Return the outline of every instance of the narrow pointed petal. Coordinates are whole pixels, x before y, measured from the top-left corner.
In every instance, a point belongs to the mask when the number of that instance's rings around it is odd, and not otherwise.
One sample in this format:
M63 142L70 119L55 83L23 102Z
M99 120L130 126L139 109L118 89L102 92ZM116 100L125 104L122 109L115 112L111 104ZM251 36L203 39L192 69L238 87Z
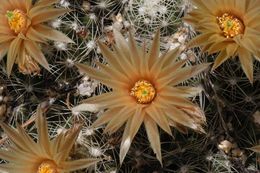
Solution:
M255 146L250 148L249 149L255 152L260 153L260 145Z
M117 81L113 79L106 74L102 72L88 66L83 64L76 64L76 65L79 69L81 72L85 73L89 76L111 87L115 87L124 85L125 84L119 81Z
M40 6L44 7L45 6L49 6L53 4L58 2L58 0L40 0L36 2L35 6L38 6L36 7Z
M14 63L19 53L21 42L22 44L22 40L21 39L17 37L16 39L11 42L8 52L7 57L7 75L10 76L13 66Z
M105 124L109 122L114 116L117 112L118 113L121 109L122 108L112 108L114 109L109 109L102 114L92 125L91 127L95 128Z
M159 108L155 108L155 106L154 105L150 105L152 106L148 106L150 107L146 109L146 112L149 116L151 118L157 123L155 124L158 124L161 129L162 129L170 135L172 136L172 133L170 128L169 123L166 117L163 112L159 111Z
M36 121L37 130L38 134L38 144L40 145L44 152L45 152L50 155L51 151L50 150L50 140L48 134L48 130L47 121L45 117L43 117L43 113L40 106L38 106L36 114L37 114Z
M226 52L225 51L221 51L223 52L220 52L215 61L213 65L212 70L214 70L218 67L225 61L231 57L227 56Z
M144 120L144 122L149 142L150 140L151 146L152 148L155 154L156 154L156 158L158 159L162 166L161 146L160 140L159 133L157 125L150 117L146 116Z
M152 45L149 51L148 56L148 63L149 67L153 67L152 66L156 61L159 56L160 50L160 31L158 28L158 31L157 31L153 40Z
M124 56L128 56L126 57L129 61L131 58L129 57L130 53L130 52L128 44L125 39L122 35L117 29L113 29L114 36L116 43L116 47L118 47L118 49Z
M11 43L9 42L5 43L0 45L0 59L1 61L6 54L7 54L9 47Z
M36 154L40 152L38 149L37 145L36 144L33 140L25 131L21 126L21 125L18 124L17 127L17 129L19 133L21 136L21 137L24 141L24 142L26 145L32 147L30 148L31 152Z
M166 52L158 58L151 68L150 67L150 71L156 79L161 72L163 68L166 68L166 66L171 66L171 64L175 61L177 56L173 54L176 52L177 52L175 48L174 50L169 51L171 52Z
M36 25L41 23L49 21L58 17L64 14L70 10L64 9L38 9L36 12L36 8L38 7L36 7L34 8L30 11L29 16L30 16L32 21L32 25Z
M159 78L158 83L161 84L165 83L165 81L170 81L178 70L179 69L185 65L187 61L188 60L181 60L177 62L172 64L172 65L167 67L160 71L159 76Z
M100 162L100 159L96 159L92 158L94 159L83 159L72 161L68 161L61 164L61 166L63 169L63 171L67 172L74 171L86 168L97 163L99 160Z
M31 146L27 146L19 134L15 130L3 123L0 124L4 131L12 141L12 142L20 148L24 150L25 151L31 151L29 150L31 149L27 148Z
M141 125L143 121L144 117L144 113L142 112L141 111L142 108L139 107L136 111L133 117L128 120L126 124L125 130L123 136L120 148L120 163L121 165L130 147L132 141L137 132Z
M50 71L50 68L48 63L45 57L41 51L39 47L36 43L32 41L26 41L28 40L24 41L25 48L31 57L46 69L49 71Z
M0 38L0 44L3 44L4 43L15 39L15 36L9 35L2 35L1 33Z
M68 157L69 153L75 142L81 129L81 126L76 124L76 125L73 126L68 132L67 136L65 137L65 141L64 141L62 146L61 146L60 150L62 153L62 157L59 159L64 160Z
M138 131L140 127L143 122L144 116L144 112L142 111L142 107L140 106L136 108L136 111L134 115L133 116L132 121L130 126L129 135L131 139L132 141L134 137Z
M122 165L124 159L130 147L132 140L130 136L129 135L131 122L132 120L132 118L128 120L126 124L122 139L120 147L120 153L119 155L120 165Z
M125 70L123 65L119 58L115 57L118 56L113 52L106 46L103 43L99 42L98 43L99 47L103 56L107 59L109 65L116 69L118 71L126 75L128 73Z
M166 115L167 115L167 117L173 121L190 128L193 129L197 129L197 125L194 120L185 113L179 109L173 106L172 107L166 110L164 110Z
M124 75L118 71L117 71L113 68L111 68L107 65L105 65L99 62L95 63L100 67L104 74L105 73L109 74L109 73L117 79L123 82L124 82L126 87L128 86L127 82L130 80Z
M172 87L173 85L177 85L184 81L201 73L207 69L208 69L208 67L212 64L210 63L205 63L197 65L194 66L186 67L177 71L171 82Z
M70 43L74 43L75 42L68 37L62 33L47 26L41 25L37 25L33 27L35 28L35 29L38 33L39 37L46 38L46 39L60 42Z
M202 34L196 37L189 42L187 46L190 48L195 47L196 47L207 44L208 42L209 44L208 39L212 34L213 33L205 33L207 34Z
M253 59L250 52L245 50L246 49L239 49L238 54L239 52L239 59L241 63L242 68L250 82L251 83L253 83Z
M132 55L133 62L134 66L138 68L139 69L141 61L140 59L141 59L139 51L135 40L134 39L134 38L131 32L129 32L129 47L132 53L131 55Z
M133 109L126 107L122 108L117 112L117 113L112 116L114 117L110 119L109 122L106 127L104 131L104 133L109 133L110 135L112 134L120 128L130 117L134 115L134 109L132 108Z

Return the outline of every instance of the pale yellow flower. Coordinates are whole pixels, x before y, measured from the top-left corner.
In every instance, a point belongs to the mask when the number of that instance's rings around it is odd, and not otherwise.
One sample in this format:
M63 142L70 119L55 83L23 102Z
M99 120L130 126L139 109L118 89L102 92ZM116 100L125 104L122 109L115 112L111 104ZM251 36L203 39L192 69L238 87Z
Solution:
M125 124L125 128L121 143L120 156L120 162L122 163L129 149L131 143L142 123L144 123L149 140L158 160L162 162L159 134L157 125L171 135L171 131L170 126L176 127L179 130L183 131L188 127L203 132L202 126L205 122L205 117L203 111L197 106L187 99L201 91L198 88L178 85L184 81L208 68L208 64L204 64L193 66L185 66L186 60L177 61L179 53L178 49L173 50L164 54L159 57L160 47L160 36L158 31L149 52L144 48L138 47L131 34L128 43L119 32L115 30L114 35L116 43L113 47L113 51L100 42L99 46L103 55L108 61L108 66L97 62L100 69L98 70L82 64L77 65L80 70L93 78L112 88L113 91L84 100L82 104L74 108L74 111L88 110L91 104L97 108L102 109L109 109L92 125L95 127L108 123L104 132L112 133L116 132L119 128Z
M248 79L253 83L253 64L254 58L260 61L260 53L259 49L260 43L260 0L191 0L195 8L183 19L191 24L200 34L190 42L190 46L202 46L203 50L211 54L220 52L216 59L212 69L215 69L228 59L232 57L238 56L242 67Z
M45 25L44 23L53 19L69 11L65 9L58 9L51 6L58 0L38 0L34 5L31 0L1 0L0 11L0 60L7 54L7 74L10 75L12 68L14 63L17 63L20 71L26 74L39 73L38 63L48 70L50 70L48 63L45 57L41 51L39 44L42 43L47 43L48 40L60 41L69 43L73 41L63 34Z
M71 149L77 137L80 130L80 126L76 125L70 129L65 133L60 133L55 139L50 139L48 135L48 130L46 118L42 115L42 111L39 107L37 110L36 127L37 125L38 138L37 142L33 141L33 140L25 131L19 124L16 130L10 127L3 123L1 125L5 132L13 143L8 149L9 150L0 149L0 158L9 162L5 164L0 164L0 171L4 171L8 173L63 173L85 168L97 162L97 159L83 159L72 161L67 160Z

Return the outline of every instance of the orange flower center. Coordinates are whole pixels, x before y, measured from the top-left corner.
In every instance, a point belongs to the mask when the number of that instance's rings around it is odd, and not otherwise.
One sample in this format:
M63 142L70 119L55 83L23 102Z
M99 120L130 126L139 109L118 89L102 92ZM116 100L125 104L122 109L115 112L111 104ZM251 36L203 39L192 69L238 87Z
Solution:
M45 161L43 162L42 162L38 168L38 169L37 173L58 173L56 164L54 162L50 161Z
M233 15L228 13L224 13L222 16L218 17L217 18L218 23L223 33L226 38L232 38L240 34L243 34L244 30L244 25L242 21L237 17Z
M138 103L143 104L147 104L153 101L156 95L156 91L153 85L149 82L145 80L140 80L138 81L137 81L131 90L130 93L131 96L135 97Z
M25 13L23 11L16 9L12 11L7 11L6 16L8 19L9 26L11 30L13 30L16 34L21 32L22 31L26 28L27 21L26 18L27 20Z

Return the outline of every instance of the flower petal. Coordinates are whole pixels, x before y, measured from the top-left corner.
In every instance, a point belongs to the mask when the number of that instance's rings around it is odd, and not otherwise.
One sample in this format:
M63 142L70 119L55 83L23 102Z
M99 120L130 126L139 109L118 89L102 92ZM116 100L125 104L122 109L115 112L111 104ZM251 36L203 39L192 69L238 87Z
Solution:
M37 143L40 145L43 150L43 152L46 152L46 154L51 155L50 144L50 140L48 134L48 130L47 121L45 117L42 116L44 116L40 106L39 105L37 109L36 116L37 116L35 121L36 121L37 132L38 134L38 139Z
M41 51L39 47L34 41L26 40L24 42L25 48L31 57L35 60L46 69L49 71L50 71L50 68L48 63L45 57Z
M17 37L17 38L14 39L11 43L8 51L7 58L7 75L10 76L12 69L14 63L16 59L19 54L20 46L22 44L22 40L21 39Z
M150 105L147 109L146 107L146 112L149 116L150 117L157 123L160 127L161 128L170 135L172 136L172 133L170 128L169 123L166 117L166 115L164 115L164 113L159 109L161 108L155 107L156 104L152 105Z
M144 120L144 122L149 142L150 140L151 146L153 150L156 155L156 157L159 161L161 164L162 165L161 147L161 146L159 134L158 128L156 123L148 116L146 116Z
M64 169L61 169L65 172L75 171L81 169L83 169L95 164L99 161L101 160L99 159L91 158L93 159L88 158L90 159L81 159L73 161L67 161L62 163L61 166Z
M45 39L61 42L69 43L73 43L75 42L62 33L47 26L41 25L37 25L35 26L34 27L37 32L38 32L38 36L43 38L47 38Z
M250 82L251 83L253 84L253 59L251 53L245 49L241 48L238 51L239 55L239 59L241 63L242 68Z

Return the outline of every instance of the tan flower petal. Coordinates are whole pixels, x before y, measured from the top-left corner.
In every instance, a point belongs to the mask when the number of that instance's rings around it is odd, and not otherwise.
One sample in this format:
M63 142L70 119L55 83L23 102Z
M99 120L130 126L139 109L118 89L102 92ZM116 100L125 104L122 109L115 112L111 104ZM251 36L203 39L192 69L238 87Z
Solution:
M170 87L164 88L169 92L168 94L173 96L180 97L193 97L195 96L202 91L202 88L200 87L193 87L183 86L180 86L176 87Z
M6 54L7 54L8 50L9 47L11 43L9 42L5 42L7 43L0 44L0 59L1 61Z
M123 107L125 108L120 108L114 115L113 113L113 117L110 119L108 124L107 124L105 129L104 132L105 133L113 134L116 131L131 117L129 116L133 116L134 114L134 108L130 109L127 107ZM100 119L99 117L98 121Z
M21 39L17 37L17 38L12 41L9 48L7 56L7 75L10 76L12 69L14 63L16 59L19 54L20 46L22 42L22 40Z
M30 146L27 146L23 139L15 130L3 123L0 124L2 128L5 132L15 145L16 145L21 149L25 151L30 151L30 147L29 149Z
M1 1L0 11L1 10L0 12L4 13L11 8L12 8L11 4L10 4L9 0L4 0L6 1Z
M122 139L120 147L120 155L119 153L120 164L122 164L125 157L130 147L132 140L130 136L129 137L130 127L132 120L133 117L129 119L126 124Z
M49 21L62 15L69 11L70 10L64 9L50 9L46 10L45 8L43 9L39 9L36 11L32 11L35 10L37 8L37 7L33 9L29 12L29 16L30 16L32 21L32 25L36 25L41 23Z
M250 52L249 52L244 49L239 49L238 54L239 52L239 59L241 63L242 68L244 71L246 75L250 82L251 83L253 83L253 60Z
M167 115L167 117L173 121L178 123L184 126L188 127L192 129L197 129L197 125L192 118L182 111L177 108L173 106L172 106L168 109L164 110L166 115Z
M106 59L107 59L109 66L122 73L127 76L128 73L127 72L124 68L124 64L122 64L122 60L121 62L119 58L118 59L115 53L113 52L107 47L102 43L100 42L98 42L99 47L101 51L101 52Z
M27 32L26 35L27 38L34 41L39 42L45 43L48 41L43 37L42 36L38 31L33 28L35 27L30 27Z
M73 43L75 42L62 33L51 28L47 26L41 25L37 25L33 27L35 28L35 29L38 33L39 37L49 39L47 40L51 40L61 42L69 43Z
M46 69L49 71L50 71L50 68L48 63L45 57L36 43L32 41L27 40L23 42L25 43L24 44L25 48L31 57Z
M204 33L206 34L202 34L196 37L189 42L187 46L190 48L199 46L204 45L210 43L208 39L212 34L213 33Z
M124 56L121 58L125 57L124 59L126 63L130 63L131 62L131 58L129 56L130 54L129 53L130 51L128 45L126 41L119 31L117 29L113 29L114 36L116 43L115 47L113 48L117 48L117 50Z
M25 0L26 13L27 12L28 13L32 6L32 0Z
M138 49L137 45L131 32L129 32L129 47L132 53L132 57L131 57L133 60L133 64L136 68L137 66L139 70L140 69L141 59L140 53Z
M24 11L26 10L25 3L24 1L18 0L11 0L9 1L12 6L13 7L17 9L20 9Z
M215 61L213 65L212 70L214 70L218 67L225 61L229 58L226 53L227 52L221 51L223 52L220 52Z
M67 137L66 135L65 140L61 146L60 150L62 153L62 155L61 160L65 160L68 157L69 153L75 142L81 129L81 126L77 125L74 125L68 132ZM59 162L58 160L57 162Z
M46 118L43 117L43 113L40 107L39 109L38 107L36 115L37 113L36 123L38 135L38 139L37 143L40 145L43 150L43 152L45 152L49 155L51 155L50 144L50 140L48 134L48 130Z
M15 37L11 35L0 35L0 44L5 44L3 43L8 42L14 39L15 39Z
M124 53L121 49L116 46L115 47L114 45L113 50L121 59L120 60L124 66L125 71L129 73L130 72L131 72L131 76L138 76L138 69L134 67L132 63L129 61L129 57L127 57L127 56L122 53ZM119 42L118 44L120 44Z
M100 71L95 70L94 68L90 68L89 66L81 64L76 64L76 65L79 69L81 72L85 73L89 76L94 78L111 87L120 86L124 86L125 84L119 81L113 79L106 74Z
M199 74L200 73L201 73L207 69L211 64L212 63L203 63L205 64L201 64L197 65L184 68L177 71L176 74L171 82L171 84L172 86L177 85L186 80Z
M182 63L180 62L175 62L181 51L180 51L179 47L177 48L172 50L168 52L167 52L164 54L159 58L157 60L152 66L150 70L150 71L156 79L161 72L162 74L161 69L165 68L166 69L162 71L165 71L167 69L173 69L171 68L174 64L174 66L178 66L178 63Z
M101 160L99 159L78 159L80 160L71 161L62 163L61 165L63 169L64 172L65 170L65 172L78 170L86 168L98 162L99 161Z
M121 108L114 108L110 109L104 112L92 125L93 129L94 128L98 127L107 123L113 118L115 114L119 112Z
M146 116L144 120L144 122L146 130L147 135L149 140L151 144L151 146L153 150L156 155L157 160L158 159L162 166L161 146L159 134L158 128L156 123L148 116Z
M156 61L159 56L160 50L160 30L158 29L155 35L154 39L152 43L152 45L149 51L148 56L148 66L151 67Z
M169 84L175 76L178 71L178 69L179 69L186 64L187 60L181 60L177 62L170 66L166 67L161 71L160 70L159 76L155 76L155 78L159 77L160 78L157 83L158 83L159 87L158 89L159 89Z
M124 75L120 73L121 72L115 70L114 68L110 68L109 65L105 65L99 62L96 62L96 64L100 67L102 72L105 73L109 74L107 73L109 73L119 80L120 81L124 82L125 84L126 87L128 85L126 84L129 79Z
M255 152L260 153L260 145L255 146L250 148L249 149Z
M120 159L120 163L121 165L130 147L131 143L131 142L136 134L142 123L144 118L144 113L142 112L140 107L138 107L135 113L132 118L131 118L127 121L125 129L122 140L120 148L120 153L119 155Z
M150 105L147 109L146 107L146 112L160 127L161 128L170 135L172 136L172 133L170 128L169 123L167 119L165 114L157 108L155 108L155 105Z
M17 128L19 135L21 135L21 138L23 138L24 142L27 146L30 146L30 149L32 153L36 154L40 152L38 149L37 145L36 144L33 140L25 131L21 126L21 124L20 126L18 123Z
M57 3L58 0L40 0L36 2L35 6L37 7L42 6L42 7L47 6L49 6L55 3Z

